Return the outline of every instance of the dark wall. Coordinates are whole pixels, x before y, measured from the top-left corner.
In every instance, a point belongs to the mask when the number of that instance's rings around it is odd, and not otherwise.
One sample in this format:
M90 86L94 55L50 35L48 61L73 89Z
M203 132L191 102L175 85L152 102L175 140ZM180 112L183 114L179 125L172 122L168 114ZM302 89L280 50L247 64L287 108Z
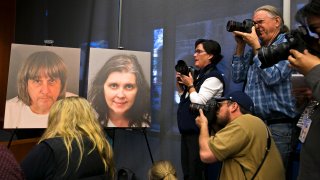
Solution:
M1 21L0 30L0 84L1 88L0 89L0 128L1 130L3 126L4 110L5 112L6 91L7 83L9 67L11 43L14 41L15 17L15 0L12 0L8 1L0 1L0 23Z
M16 43L42 45L44 39L51 39L55 41L54 46L73 47L79 47L84 43L96 40L107 39L113 44L115 41L117 30L113 27L116 27L117 19L116 15L117 11L117 4L115 1L93 0L87 1L89 0L36 0L31 3L28 1L19 0L17 3L16 37Z

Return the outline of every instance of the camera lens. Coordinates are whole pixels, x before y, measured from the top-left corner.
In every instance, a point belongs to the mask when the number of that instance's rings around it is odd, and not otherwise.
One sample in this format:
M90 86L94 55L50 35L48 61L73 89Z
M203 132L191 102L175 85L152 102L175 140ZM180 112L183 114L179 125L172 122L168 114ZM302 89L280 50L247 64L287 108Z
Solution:
M235 21L229 20L227 23L226 30L229 32L238 31L250 33L252 32L251 29L254 24L252 20L250 19L245 19L243 22L243 23Z
M287 59L289 55L290 44L289 42L285 42L280 44L266 47L262 47L258 52L258 57L261 62L261 68L265 68L270 67L282 60L286 60Z
M241 31L242 27L242 23L230 20L230 21L227 22L227 24L226 28L228 32L239 31Z

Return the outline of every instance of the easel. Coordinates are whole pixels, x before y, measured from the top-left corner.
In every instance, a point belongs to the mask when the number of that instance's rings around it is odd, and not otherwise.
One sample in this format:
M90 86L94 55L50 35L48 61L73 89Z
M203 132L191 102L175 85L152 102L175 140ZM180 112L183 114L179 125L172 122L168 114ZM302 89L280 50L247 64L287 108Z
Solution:
M112 133L111 137L112 143L112 148L114 148L115 137L116 129L131 130L137 130L142 131L143 135L144 135L148 150L152 164L154 164L154 162L150 147L147 137L146 132L146 127L143 127L139 128L112 128ZM122 25L121 27L122 15L122 0L119 0L119 8L118 25L118 49L120 50L124 50L124 48L125 47L121 46L121 31ZM109 128L105 129L108 130L108 129Z
M112 134L111 133L110 137L112 141L112 147L114 150L115 138L115 134L117 129L124 130L138 131L142 132L145 138L145 139L147 146L150 157L152 164L154 164L153 156L152 155L150 146L148 140L146 132L147 127L146 129L146 127L142 127L140 128L106 128L104 129L108 132L111 132ZM110 130L112 131L109 131Z

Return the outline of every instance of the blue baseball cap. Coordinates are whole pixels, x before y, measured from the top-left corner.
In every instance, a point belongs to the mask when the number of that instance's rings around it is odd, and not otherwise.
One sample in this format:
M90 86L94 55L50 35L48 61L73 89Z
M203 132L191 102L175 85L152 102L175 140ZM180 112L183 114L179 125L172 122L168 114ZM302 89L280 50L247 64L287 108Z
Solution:
M216 101L230 100L234 102L237 102L240 106L249 111L252 113L254 112L254 104L251 98L245 93L241 91L235 91L228 94L223 97L218 98L214 98L216 99Z

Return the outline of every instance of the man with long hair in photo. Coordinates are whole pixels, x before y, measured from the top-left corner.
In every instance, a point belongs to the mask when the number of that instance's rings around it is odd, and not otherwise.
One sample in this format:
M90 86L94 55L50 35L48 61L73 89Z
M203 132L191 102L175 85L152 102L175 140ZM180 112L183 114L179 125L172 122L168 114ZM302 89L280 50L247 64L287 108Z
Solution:
M50 51L38 51L31 54L24 63L18 73L17 83L18 95L10 100L7 100L5 113L4 128L46 128L49 110L54 102L67 96L75 96L75 94L69 93L66 92L67 78L67 68L61 57L55 53Z

